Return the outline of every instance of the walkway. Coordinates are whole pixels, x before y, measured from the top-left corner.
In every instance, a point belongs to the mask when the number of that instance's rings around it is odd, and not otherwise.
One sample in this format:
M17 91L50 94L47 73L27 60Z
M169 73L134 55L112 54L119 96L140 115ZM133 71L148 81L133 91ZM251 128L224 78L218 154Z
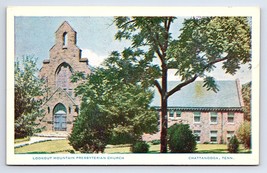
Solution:
M42 137L34 136L29 138L31 139L28 141L23 142L15 144L14 147L16 148L21 147L32 144L40 142L55 140L62 140L67 138L65 137Z

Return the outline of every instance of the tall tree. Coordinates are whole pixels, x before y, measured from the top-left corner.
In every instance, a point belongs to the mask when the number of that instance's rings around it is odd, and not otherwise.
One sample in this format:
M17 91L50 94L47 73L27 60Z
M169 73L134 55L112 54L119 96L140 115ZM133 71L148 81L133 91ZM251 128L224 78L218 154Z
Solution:
M234 74L240 67L240 65L251 61L251 30L249 24L249 19L245 17L193 17L185 19L181 31L181 35L175 39L172 38L171 28L177 17L116 17L115 21L118 31L115 37L119 40L125 39L131 41L131 48L126 48L132 52L140 52L136 58L148 66L146 73L150 74L149 67L153 67L158 70L148 78L150 84L154 84L157 88L161 96L161 152L167 152L167 107L168 99L171 95L180 90L187 85L193 82L198 78L203 78L205 87L209 90L218 91L215 80L212 76L209 76L207 72L211 72L215 67L215 63L223 62L223 68L226 73ZM175 87L168 91L167 88L168 69L177 69L176 75L181 78L181 82ZM159 59L159 64L155 65L154 59ZM157 80L160 77L161 83Z
M46 88L43 87L44 81L38 78L36 73L40 72L36 66L37 58L30 56L25 56L19 60L17 59L15 63L15 121L15 138L21 138L32 135L32 134L41 130L39 126L40 119L44 116L44 112L41 107L43 100L41 96L44 94Z

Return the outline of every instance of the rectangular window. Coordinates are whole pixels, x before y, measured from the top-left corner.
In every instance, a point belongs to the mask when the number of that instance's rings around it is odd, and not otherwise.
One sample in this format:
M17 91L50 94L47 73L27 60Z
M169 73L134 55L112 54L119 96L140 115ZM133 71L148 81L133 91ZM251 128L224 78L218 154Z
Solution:
M174 111L172 110L170 111L169 112L169 118L174 118Z
M201 119L201 115L200 117L201 113L199 112L194 112L194 123L200 123Z
M231 137L235 136L234 135L234 131L227 131L227 142L230 142Z
M233 112L229 112L228 115L228 119L227 117L228 123L234 123L234 113Z
M210 112L210 123L213 124L217 124L218 118L217 112Z
M180 118L181 116L181 111L177 111L176 113L176 117Z
M194 132L193 132L196 138L196 142L199 143L200 143L200 137L201 131L199 130L194 130Z
M213 143L217 143L217 131L210 131L210 142Z

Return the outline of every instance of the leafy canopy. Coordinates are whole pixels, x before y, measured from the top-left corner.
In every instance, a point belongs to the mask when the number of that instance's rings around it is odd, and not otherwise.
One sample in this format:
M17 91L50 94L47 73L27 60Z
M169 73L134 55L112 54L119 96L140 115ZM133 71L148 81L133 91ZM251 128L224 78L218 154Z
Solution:
M177 69L176 73L185 84L199 77L204 78L204 86L214 91L218 91L215 80L212 76L207 75L207 72L211 72L215 68L215 64L219 62L224 62L222 67L226 73L233 74L239 69L241 64L247 63L251 61L251 28L249 24L249 18L245 17L193 17L184 19L183 27L181 29L181 35L177 38L172 38L171 26L175 21L176 17L116 17L115 21L118 31L115 38L119 40L125 39L131 41L132 45L128 50L135 52L139 52L140 61L144 61L150 67L152 63L159 69L153 79L159 78L163 71L164 65L168 69ZM183 85L171 92L170 91L168 97L183 87ZM160 60L160 64L155 64L153 60L154 58L158 58ZM136 55L135 59L138 59Z
M77 123L75 123L71 139L73 138L71 144L75 143L76 137L81 139L79 143L84 146L100 145L104 146L110 142L112 136L116 135L119 136L123 134L128 134L128 136L132 137L132 142L140 139L143 133L151 133L156 131L157 123L157 114L149 105L153 97L153 93L149 89L142 87L140 81L142 81L141 69L135 69L135 65L130 61L125 61L115 52L106 61L103 67L97 68L94 73L87 77L82 84L79 85L75 90L76 94L82 97L81 112L77 119ZM98 135L87 137L89 135L82 133L86 128L89 132ZM80 77L83 75L79 74L73 78L73 83ZM134 72L141 74L136 76L135 77ZM100 131L102 133L103 139L99 135ZM98 152L94 150L86 150L92 152ZM98 150L101 152L104 150Z

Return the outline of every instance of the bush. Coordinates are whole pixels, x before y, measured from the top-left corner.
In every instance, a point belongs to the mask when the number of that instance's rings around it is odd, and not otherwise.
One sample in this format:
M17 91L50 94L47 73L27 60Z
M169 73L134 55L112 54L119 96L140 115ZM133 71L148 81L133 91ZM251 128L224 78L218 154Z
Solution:
M156 145L160 144L160 140L158 139L153 140L151 141L152 145Z
M246 149L250 149L251 147L251 126L250 122L246 121L239 127L239 128L237 132L237 136L240 141L244 146Z
M135 140L133 135L129 133L117 133L113 132L112 135L111 140L110 138L109 144L114 145L125 144L129 144L133 143L134 139Z
M134 144L133 145L131 149L133 153L147 153L149 150L149 145L144 141L139 141Z
M87 109L91 109L87 112L85 111L80 114L77 118L74 125L72 132L69 137L69 143L76 151L80 151L82 153L103 153L107 144L110 139L111 134L107 127L107 124L105 124L105 115L100 112L95 108L95 109L87 105Z
M194 135L190 129L188 124L175 124L168 129L168 144L169 148L172 153L191 153L195 151L196 149L196 140Z
M239 149L239 142L236 136L234 135L235 136L231 137L230 142L228 144L228 151L231 153L237 153Z

